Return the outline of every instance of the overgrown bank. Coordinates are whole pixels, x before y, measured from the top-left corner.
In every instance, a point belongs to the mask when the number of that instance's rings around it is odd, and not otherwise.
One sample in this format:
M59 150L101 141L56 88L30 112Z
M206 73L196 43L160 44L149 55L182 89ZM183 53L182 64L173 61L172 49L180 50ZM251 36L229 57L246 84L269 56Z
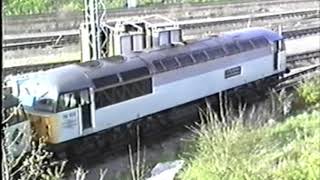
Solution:
M155 154L147 158L143 157L145 152L136 153L137 158L133 158L132 162L123 163L130 167L128 171L123 167L116 169L116 171L126 171L126 174L116 174L113 176L111 171L101 171L102 176L106 176L107 179L142 179L149 176L150 169L156 162L170 160L180 157L185 160L185 164L177 179L220 179L316 179L320 179L320 88L320 75L312 79L314 80L309 80L300 85L295 96L294 110L290 115L284 106L292 96L285 94L270 94L271 104L265 103L272 106L269 110L263 106L259 109L258 104L255 111L249 112L247 116L240 113L226 112L225 123L214 121L217 117L215 113L206 114L205 119L210 122L200 125L200 128L194 129L195 137L191 143L185 142L189 145L186 150L182 152L179 143L184 145L185 141L181 143L181 136L174 141L170 140L171 145L165 144L160 144L161 148L154 149L149 148L145 154ZM46 152L44 153L41 148L34 146L32 156L26 156L25 161L21 161L23 166L18 163L21 159L13 157L10 152L1 157L4 171L2 173L3 179L18 179L15 177L21 177L20 179L53 179L61 179L66 176L64 168L64 164L49 163L53 165L48 166L50 155ZM262 119L267 118L267 123L260 127L243 126L244 122L250 124L250 120L255 120L251 115ZM74 179L85 179L86 173L83 169L76 169ZM5 147L9 146L3 141L3 152L9 152ZM282 123L274 123L275 120L286 121ZM89 176L86 179L98 179L98 175L93 178ZM111 165L120 164L118 159L118 161ZM287 116L284 120L281 118ZM16 168L20 170L15 172ZM241 110L245 109L240 107Z
M308 179L312 180L320 179L320 111L319 107L320 101L320 77L318 76L310 80L305 82L298 87L295 97L295 102L300 108L289 117L285 118L285 122L273 124L266 124L258 128L254 128L250 126L244 126L238 122L221 129L221 123L217 123L214 119L209 120L208 124L202 126L199 131L196 131L196 137L182 157L186 160L186 164L183 170L179 175L179 179L197 180L214 179L220 180L223 179L262 179Z
M21 15L41 14L45 14L57 12L65 12L84 11L84 0L7 0L3 2L3 9L4 15L10 16ZM213 4L228 3L245 1L249 0L137 0L138 7L155 6L164 4L185 3L215 3ZM126 4L127 0L102 0L105 6L100 8L117 9L126 8Z
M188 164L180 175L181 179L238 179L320 179L320 111L315 111L309 113L305 113L292 117L288 118L286 122L272 127L264 127L256 129L245 128L239 125L229 130L215 130L214 132L209 129L200 134L193 146L190 156L185 158Z

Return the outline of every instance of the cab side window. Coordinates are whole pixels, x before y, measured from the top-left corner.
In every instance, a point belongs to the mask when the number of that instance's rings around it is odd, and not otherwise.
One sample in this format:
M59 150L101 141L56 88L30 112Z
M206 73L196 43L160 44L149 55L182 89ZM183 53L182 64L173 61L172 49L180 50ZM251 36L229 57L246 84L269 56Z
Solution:
M90 96L88 91L87 90L83 90L82 92L81 90L79 95L80 95L79 99L80 97L80 103L81 105L90 104Z
M36 109L48 112L53 112L55 111L54 107L55 109L55 104L54 100L47 98L43 98L45 99L40 99L36 101L34 105L35 109Z
M87 90L81 90L83 91L78 91L66 93L63 93L59 95L57 112L58 111L59 112L68 110L77 108L79 105L83 105L90 104L90 98L89 91Z
M77 103L76 99L75 94L74 92L69 92L71 93L65 93L60 95L58 100L58 104L57 111L59 112L68 110L73 109L77 107Z

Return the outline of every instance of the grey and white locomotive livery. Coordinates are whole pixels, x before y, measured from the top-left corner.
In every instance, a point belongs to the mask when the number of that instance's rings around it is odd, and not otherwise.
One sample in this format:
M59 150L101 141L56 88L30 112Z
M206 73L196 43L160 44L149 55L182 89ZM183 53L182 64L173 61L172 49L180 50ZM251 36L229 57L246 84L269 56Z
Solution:
M46 71L39 77L29 80L21 86L20 96L22 103L31 119L32 124L38 134L47 137L49 143L56 144L107 129L177 106L239 86L259 80L282 75L286 69L285 49L283 45L283 37L277 33L263 28L250 28L226 33L188 44L180 46L162 48L143 52L136 52L126 56L118 56L105 60L92 61L80 64L74 64Z

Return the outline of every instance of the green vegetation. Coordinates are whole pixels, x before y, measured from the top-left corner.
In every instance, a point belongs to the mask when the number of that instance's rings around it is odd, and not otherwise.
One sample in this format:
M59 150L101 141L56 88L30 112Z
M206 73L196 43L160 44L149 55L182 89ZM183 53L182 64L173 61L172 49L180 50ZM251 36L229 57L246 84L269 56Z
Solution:
M18 15L35 14L39 14L43 13L50 12L52 11L52 7L53 1L49 0L8 0L2 3L4 4L3 8L3 11L5 15Z
M320 179L320 111L314 111L311 113L306 113L288 118L286 122L282 124L278 124L274 127L263 127L255 129L244 127L238 124L232 128L227 130L208 127L214 125L209 123L206 128L197 133L197 137L189 153L190 155L185 157L187 164L180 176L181 179L199 179L203 180L208 179L229 179L288 179Z
M319 104L320 92L320 78L318 76L301 84L297 89L300 101L305 102L309 109L314 109L305 111L297 115L288 116L283 123L277 123L273 125L267 124L257 128L249 125L243 127L243 122L248 119L242 118L233 118L228 125L217 120L216 116L210 111L210 115L205 116L206 123L202 123L197 129L194 129L195 137L188 147L182 157L187 163L183 170L179 175L179 179L195 180L199 179L203 180L207 179L212 180L252 179L257 180L272 179L313 180L320 179L320 111L316 108Z
M320 75L317 76L308 81L306 81L299 86L297 90L299 96L303 102L307 105L320 105Z
M42 14L46 14L56 12L65 12L84 11L84 0L7 0L3 2L3 12L5 16L23 15ZM242 0L138 0L138 6L149 6L162 4L181 3L223 3L238 2ZM127 0L103 0L106 9L114 9L125 8ZM101 8L105 8L102 5Z
M66 12L83 11L84 9L84 0L8 0L4 2L3 10L5 15L9 16L16 15L23 15L42 14L46 14L56 12ZM105 0L103 1L105 4L107 9L119 8L123 8L125 5L126 0Z

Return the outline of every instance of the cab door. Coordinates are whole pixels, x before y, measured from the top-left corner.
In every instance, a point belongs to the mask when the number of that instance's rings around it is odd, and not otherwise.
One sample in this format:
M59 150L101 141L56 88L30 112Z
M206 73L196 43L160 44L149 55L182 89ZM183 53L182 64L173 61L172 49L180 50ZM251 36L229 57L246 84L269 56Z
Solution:
M72 139L91 133L95 124L94 123L94 103L92 103L93 96L91 94L92 90L88 88L82 89L64 93L59 94L57 109L58 117L61 121L61 127L62 129L60 133L60 137L59 141L61 142Z
M278 58L279 54L279 42L277 41L275 41L273 45L273 70L276 71L278 70L279 62L279 56Z
M76 94L76 99L77 97L80 119L80 134L86 134L92 131L92 129L94 121L93 113L94 111L92 108L92 100L89 89L85 89L83 90L82 90L77 93Z

